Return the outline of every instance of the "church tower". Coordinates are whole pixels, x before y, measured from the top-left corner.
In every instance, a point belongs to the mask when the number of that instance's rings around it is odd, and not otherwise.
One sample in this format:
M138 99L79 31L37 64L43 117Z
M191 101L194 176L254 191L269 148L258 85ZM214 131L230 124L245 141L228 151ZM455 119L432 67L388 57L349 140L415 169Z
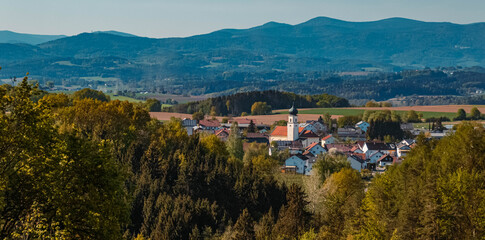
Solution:
M299 138L299 134L298 117L297 118L298 111L293 105L289 111L289 117L287 125L287 140L290 141L294 141L298 139Z

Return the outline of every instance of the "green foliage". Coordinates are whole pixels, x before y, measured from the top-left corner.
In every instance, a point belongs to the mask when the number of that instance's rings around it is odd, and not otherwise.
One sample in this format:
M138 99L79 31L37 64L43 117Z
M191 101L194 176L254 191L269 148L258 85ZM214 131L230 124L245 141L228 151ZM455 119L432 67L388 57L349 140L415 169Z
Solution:
M257 91L239 93L212 98L203 101L191 102L184 104L175 105L172 109L176 112L187 113L192 113L200 111L206 114L210 114L212 110L219 115L225 116L230 115L241 115L250 112L254 115L270 114L272 108L277 109L282 109L289 108L294 102L297 107L303 108L318 107L349 107L350 105L346 99L326 94L306 96L298 95L293 93L270 90L261 92Z
M466 120L466 113L464 109L458 109L457 114L458 115L454 118L455 122L457 120Z
M278 220L275 225L273 231L273 236L276 236L277 239L294 239L301 235L306 231L307 231L310 225L311 214L305 209L308 203L306 199L306 195L300 186L295 185L291 185L286 196L287 200L287 204L281 208L278 216Z
M148 99L145 101L145 105L148 111L151 112L161 112L162 105L161 104L159 100L150 98L152 99Z
M124 174L112 154L108 144L98 141L84 138L75 131L62 133L56 126L50 108L52 104L40 103L33 103L30 99L31 94L36 90L27 83L27 77L22 82L10 95L6 94L5 88L0 87L0 149L0 169L0 227L1 238L34 238L44 239L59 238L70 239L74 238L93 239L120 239L122 228L126 221L128 206L123 188Z
M389 136L394 139L398 139L398 140L403 138L404 134L400 126L401 122L401 117L394 111L385 110L383 111L368 111L364 112L364 117L363 115L364 121L368 121L370 125L368 129L367 134L368 138L372 139L376 139L383 140L385 136Z
M255 239L254 224L253 220L250 215L248 209L244 209L234 226L234 235L233 239L238 240L251 240Z
M324 191L324 195L322 219L323 225L320 230L319 234L321 239L345 239L348 235L352 233L352 223L357 219L362 200L364 197L364 186L360 174L356 170L349 168L344 168L333 174L326 180L323 187Z
M192 119L195 120L199 121L204 119L205 118L205 114L201 112L196 112L192 114Z
M341 128L351 126L351 127L356 126L354 125L360 121L361 121L362 117L360 116L343 116L339 118L338 117L337 124L338 122L338 127Z
M405 116L405 121L409 123L418 123L422 122L421 119L421 118L416 111L412 110L409 110Z
M255 102L251 107L251 114L254 115L264 115L271 114L272 110L271 111L271 106L267 105L267 103L265 102Z
M425 142L422 137L418 141L418 146L410 153L402 164L391 168L386 173L375 178L369 188L364 200L360 237L366 239L389 239L393 238L406 239L482 239L485 235L485 195L483 190L485 163L483 156L485 136L485 130L482 126L471 123L463 123L457 127L456 133L439 141Z
M255 133L257 130L255 123L254 124L253 120L250 120L250 122L248 126L247 131L249 133Z
M97 100L101 101L106 102L110 100L110 97L104 94L103 92L95 90L88 88L87 88L74 92L73 97L74 100L80 100L88 98L89 99Z
M350 168L350 164L345 155L341 154L333 154L329 153L327 154L322 154L317 157L317 160L313 166L313 170L314 169L318 172L318 176L320 176L320 183L324 183L333 173L338 172L342 169L346 168Z
M239 128L237 122L233 122L231 126L230 133L228 138L226 142L226 147L228 152L230 156L231 157L238 160L243 160L244 153L243 148L243 144Z
M470 118L473 120L477 120L481 119L481 113L478 109L477 107L473 107L471 110L470 114Z

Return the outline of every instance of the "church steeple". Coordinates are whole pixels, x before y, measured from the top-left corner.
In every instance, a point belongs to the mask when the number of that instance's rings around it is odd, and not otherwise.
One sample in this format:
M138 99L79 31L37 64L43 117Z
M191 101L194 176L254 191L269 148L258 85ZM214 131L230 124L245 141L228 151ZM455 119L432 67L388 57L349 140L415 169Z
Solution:
M298 117L297 118L298 110L294 107L294 103L293 105L289 110L289 117L287 125L287 140L292 141L298 140L299 136Z
M298 113L298 110L294 107L294 103L293 105L289 110L289 114L291 115L295 115L295 117Z

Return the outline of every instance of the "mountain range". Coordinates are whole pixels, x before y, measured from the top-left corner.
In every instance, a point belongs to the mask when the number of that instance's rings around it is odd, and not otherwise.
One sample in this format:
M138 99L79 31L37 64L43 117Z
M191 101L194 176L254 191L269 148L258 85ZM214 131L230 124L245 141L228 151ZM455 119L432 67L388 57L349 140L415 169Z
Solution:
M121 78L124 82L151 81L165 81L196 77L204 79L219 78L226 78L237 73L261 73L274 72L299 73L334 71L372 71L391 72L406 69L421 69L427 67L450 66L485 66L485 23L477 23L464 25L444 22L425 22L401 18L393 18L369 22L350 22L324 17L318 17L297 25L270 22L263 25L247 29L225 29L206 34L183 38L165 38L161 39L141 37L113 31L86 33L68 37L60 35L56 36L16 34L11 32L0 32L0 65L4 67L0 74L0 78L22 75L27 72L34 76L56 80L96 76Z

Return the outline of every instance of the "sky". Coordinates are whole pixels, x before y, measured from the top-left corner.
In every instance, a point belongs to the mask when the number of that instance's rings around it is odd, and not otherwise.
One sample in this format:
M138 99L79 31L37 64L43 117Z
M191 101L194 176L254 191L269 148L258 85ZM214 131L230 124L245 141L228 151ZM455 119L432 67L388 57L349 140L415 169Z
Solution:
M485 22L485 0L0 0L0 30L8 30L16 32L38 34L55 34L74 35L84 32L114 30L142 36L159 38L168 37L182 37L207 33L226 28L250 28L271 21L293 24L297 24L318 16L325 16L350 21L372 21L392 17L402 17L425 21L464 23Z

